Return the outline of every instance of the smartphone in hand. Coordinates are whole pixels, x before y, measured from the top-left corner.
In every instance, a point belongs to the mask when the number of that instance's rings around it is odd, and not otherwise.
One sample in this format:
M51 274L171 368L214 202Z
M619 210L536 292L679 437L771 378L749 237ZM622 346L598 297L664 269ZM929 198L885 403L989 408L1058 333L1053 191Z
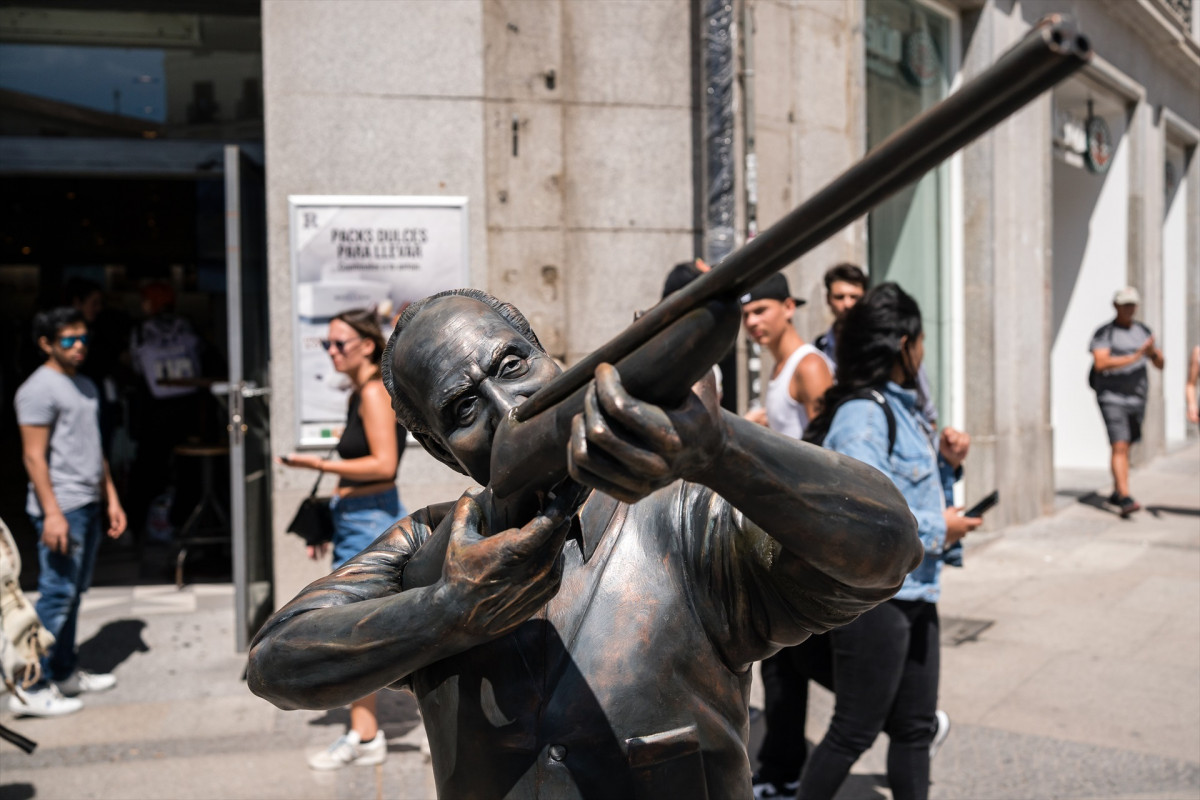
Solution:
M999 500L999 495L998 490L995 490L963 513L963 516L977 518L982 517L983 514L997 504Z

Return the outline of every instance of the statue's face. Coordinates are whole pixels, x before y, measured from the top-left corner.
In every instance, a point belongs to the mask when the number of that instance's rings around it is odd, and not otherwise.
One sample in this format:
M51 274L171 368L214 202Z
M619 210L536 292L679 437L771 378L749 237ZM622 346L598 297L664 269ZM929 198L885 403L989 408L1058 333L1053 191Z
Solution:
M430 302L404 330L393 348L393 371L397 381L405 385L437 442L474 479L485 486L489 482L491 445L498 424L505 415L561 372L553 360L527 340L486 304L471 298L452 296Z

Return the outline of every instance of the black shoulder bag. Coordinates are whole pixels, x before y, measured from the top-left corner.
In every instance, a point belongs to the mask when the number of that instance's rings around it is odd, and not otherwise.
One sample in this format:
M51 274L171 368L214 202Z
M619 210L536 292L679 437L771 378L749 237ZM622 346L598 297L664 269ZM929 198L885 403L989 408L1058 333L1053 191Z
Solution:
M301 537L307 545L314 546L333 541L334 528L330 504L331 497L318 497L316 493L324 472L320 472L309 495L303 500L286 530Z

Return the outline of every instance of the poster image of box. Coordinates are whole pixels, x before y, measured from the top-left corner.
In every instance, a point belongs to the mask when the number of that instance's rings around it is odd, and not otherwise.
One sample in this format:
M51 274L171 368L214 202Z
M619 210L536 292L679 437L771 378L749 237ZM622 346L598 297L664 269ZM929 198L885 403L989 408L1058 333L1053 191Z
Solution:
M380 312L384 327L410 302L440 291L469 285L467 257L466 198L293 196L289 197L296 334L296 395L299 445L331 447L340 436L347 407L348 381L336 371L321 341L328 336L329 322L336 314L352 309L373 308Z

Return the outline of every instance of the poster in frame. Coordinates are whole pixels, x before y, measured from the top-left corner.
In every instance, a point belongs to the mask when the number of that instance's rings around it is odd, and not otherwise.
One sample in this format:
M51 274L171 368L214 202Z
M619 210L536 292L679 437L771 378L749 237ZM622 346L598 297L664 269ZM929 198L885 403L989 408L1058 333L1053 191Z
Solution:
M320 341L327 337L330 318L348 309L375 307L381 314L385 337L391 333L391 323L408 303L443 290L469 286L467 198L458 196L375 196L293 195L288 197L294 331L296 440L300 448L330 448L338 442L345 421L348 387L344 377L336 372Z

